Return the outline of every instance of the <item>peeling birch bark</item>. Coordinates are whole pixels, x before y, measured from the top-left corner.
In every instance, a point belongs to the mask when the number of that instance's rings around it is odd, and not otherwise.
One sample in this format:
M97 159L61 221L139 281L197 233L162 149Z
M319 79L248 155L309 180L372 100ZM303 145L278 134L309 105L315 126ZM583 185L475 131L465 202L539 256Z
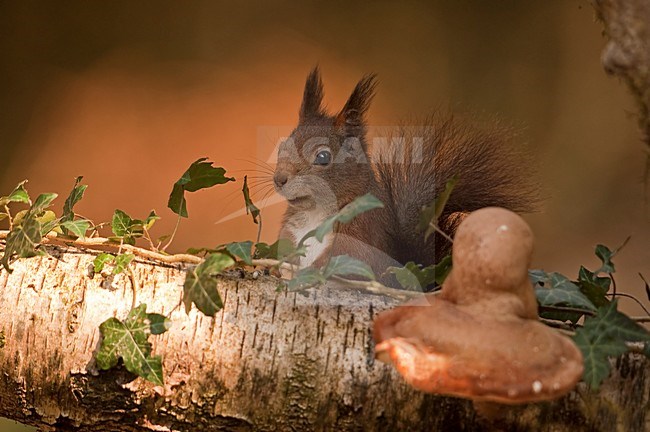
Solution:
M90 271L96 252L68 247L46 246L49 255L14 261L12 274L0 270L0 415L47 430L72 431L166 431L387 430L488 430L499 426L509 430L553 431L612 430L650 430L650 362L635 354L616 361L616 370L597 395L582 388L559 401L512 408L500 424L488 424L476 415L469 401L422 394L407 386L390 367L374 360L371 321L376 312L395 306L399 300L333 285L300 293L277 292L278 279L267 276L253 277L235 270L218 278L225 308L210 319L194 309L188 314L180 306L185 265L154 262L140 258L134 261L134 273L138 281L137 303L147 303L147 311L171 315L173 327L163 335L150 337L156 354L163 355L165 387L157 387L121 368L97 372L93 360L100 341L99 324L113 315L123 320L132 306L132 282L124 274L108 279Z

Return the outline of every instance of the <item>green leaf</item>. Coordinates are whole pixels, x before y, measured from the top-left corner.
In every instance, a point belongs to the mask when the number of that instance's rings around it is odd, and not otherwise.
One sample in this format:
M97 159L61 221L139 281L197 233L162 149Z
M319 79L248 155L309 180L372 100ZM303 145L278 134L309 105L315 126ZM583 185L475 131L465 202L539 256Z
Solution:
M587 334L582 327L577 331L573 339L576 344L582 353L584 360L584 366L583 379L588 386L594 390L598 390L599 386L610 373L609 357L616 357L626 352L627 348L623 342L604 338L598 338Z
M15 254L20 258L36 256L36 248L42 239L43 231L41 220L48 225L46 230L50 230L49 224L57 217L54 213L45 210L58 195L50 192L44 194L40 194L28 210L19 212L14 219L14 226L7 236L5 250L0 262L8 272L12 271L9 266L9 261ZM52 229L56 224L55 222L52 226Z
M417 291L422 292L426 287L435 282L434 266L430 266L422 269L421 266L412 262L408 262L402 267L390 267L387 269L387 273L394 274L401 287L410 291Z
M243 186L242 191L244 197L246 208L246 213L251 215L254 223L258 225L258 217L260 217L260 212L259 208L254 205L250 197L249 189L247 183L247 176L244 176L244 182Z
M54 230L60 233L63 233L59 227L59 220L54 212L50 210L45 210L42 215L34 218L41 224L41 235L43 236L47 235L50 231Z
M75 214L73 210L74 205L81 200L86 189L88 185L79 185L80 181L84 178L80 176L75 179L75 182L73 188L66 200L63 207L63 214L61 220L61 225L63 229L63 233L67 235L69 228L65 227L65 222L72 221L74 220ZM85 229L83 235L78 234L79 230L72 233L78 237L85 237Z
M23 180L25 181L20 182L8 196L4 196L0 197L0 206L4 206L11 202L24 203L29 204L30 200L29 196L24 186L27 180Z
M226 249L229 253L245 262L246 264L251 265L252 263L251 250L253 243L252 241L246 241L242 242L236 242L226 245Z
M36 248L41 240L41 225L34 217L23 220L21 224L14 226L7 236L4 253L0 262L9 273L13 272L9 265L10 259L15 255L20 258L31 257L37 255Z
M147 318L149 321L151 334L158 335L163 333L170 329L172 325L172 321L165 316L160 314L154 313L148 313Z
M650 332L625 315L617 311L617 300L614 300L609 304L599 308L595 316L586 319L583 327L577 330L573 339L582 352L584 359L585 369L583 378L590 387L596 390L608 375L610 370L609 357L617 357L628 350L625 342L635 342L650 343Z
M345 255L339 255L330 258L327 264L322 271L323 276L327 279L333 276L357 276L371 280L375 280L375 274L369 265L355 258Z
M117 239L122 241L127 244L135 245L136 238L142 237L144 233L144 227L145 223L141 220L133 219L126 213L122 210L116 209L113 216L111 224L111 229Z
M94 272L96 273L100 273L104 268L105 264L109 263L113 263L115 259L115 256L111 254L107 253L101 253L93 260Z
M127 213L121 210L116 209L113 216L111 226L112 231L116 237L123 237L131 234L131 226L133 225L134 221Z
M44 212L46 208L50 206L52 202L59 194L54 193L45 193L39 195L33 204L28 211L25 218L34 217L40 216Z
M184 289L183 300L187 314L191 309L192 303L196 304L197 308L207 316L213 316L224 306L218 290L218 281L214 276L235 263L231 257L225 254L219 253L215 253L207 256L204 261L197 266L188 270L184 284Z
M257 243L255 246L256 250L255 254L255 258L266 259L264 258L281 260L291 255L293 255L299 252L294 246L291 240L282 238L270 245L263 243Z
M402 267L389 267L386 273L394 274L399 284L406 290L422 292L432 285L436 284L441 285L452 268L452 264L451 255L446 255L438 264L422 268L422 266L413 262L408 262Z
M602 264L600 268L595 272L597 274L602 272L607 273L615 273L615 267L612 261L612 259L618 252L624 248L629 241L631 237L627 237L623 243L613 251L612 251L606 246L600 244L596 246L595 253L597 257L601 260Z
M307 267L302 269L301 269L296 273L292 279L287 282L287 289L290 291L297 291L301 290L318 285L325 282L325 278L322 273L318 269L311 267Z
M564 306L592 311L597 309L590 300L580 291L579 287L570 281L564 276L559 273L554 272L552 273L545 273L546 277L540 282L539 279L536 283L535 291L538 302L543 306ZM539 277L541 271L537 270L536 277Z
M378 208L384 207L383 203L369 192L368 194L358 197L354 200L342 208L337 214L333 215L326 219L315 229L305 234L298 244L298 248L302 247L308 238L315 237L321 243L326 235L332 232L336 223L348 223L362 213Z
M188 217L187 208L186 209L187 204L184 195L184 191L183 186L178 184L174 184L173 188L168 200L168 207L175 213L182 217Z
M611 280L609 277L600 277L586 269L585 267L581 266L579 271L577 283L582 293L597 307L601 307L607 305L609 301L606 295L610 288Z
M125 271L127 267L131 262L134 258L133 254L126 253L124 254L120 254L115 257L115 265L112 273L115 275L119 274Z
M445 189L438 195L430 205L424 207L421 213L418 227L420 231L425 231L424 235L425 237L425 242L431 234L435 232L435 228L437 227L439 219L443 212L453 190L458 180L458 176L454 176L448 180L445 185Z
M161 217L156 214L155 210L151 210L150 214L147 217L144 222L144 226L147 230L151 229L154 224L157 220L161 219Z
M602 264L601 268L595 273L603 272L607 273L611 273L615 272L615 268L613 263L611 262L611 258L615 255L610 249L603 245L600 244L596 246L595 253L597 257L601 260Z
M438 285L442 285L445 280L451 271L453 266L452 260L452 256L449 254L444 257L435 265L434 269L434 273L435 281Z
M168 201L168 207L175 213L182 217L188 217L186 206L186 201L184 195L184 191L193 192L202 189L211 187L217 184L222 184L236 179L229 177L225 177L225 170L220 167L212 167L212 162L205 162L208 158L201 158L191 164L188 169L174 185Z
M86 233L90 227L90 222L86 220L78 220L74 221L70 220L60 224L63 229L64 227L66 231L73 234L75 236L84 239Z
M145 303L130 311L127 317L123 322L116 318L109 318L100 325L100 331L102 335L102 341L96 357L96 363L98 368L106 370L116 366L120 357L121 357L127 370L158 385L163 385L162 360L160 356L151 357L151 345L148 338L151 333L151 326Z

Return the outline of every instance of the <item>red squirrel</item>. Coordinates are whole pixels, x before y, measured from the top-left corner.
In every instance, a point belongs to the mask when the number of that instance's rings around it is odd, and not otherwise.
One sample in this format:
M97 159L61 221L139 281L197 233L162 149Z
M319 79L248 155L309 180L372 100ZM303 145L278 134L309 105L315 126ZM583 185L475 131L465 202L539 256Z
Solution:
M446 181L455 176L459 179L438 222L441 229L451 236L463 215L483 207L497 206L516 211L530 211L535 191L517 154L506 147L510 132L498 124L492 124L486 129L477 128L450 114L437 113L429 118L424 126L415 128L406 127L396 128L384 141L399 145L370 149L367 137L366 115L376 87L376 75L368 75L359 81L342 109L336 115L328 114L323 105L323 86L319 71L316 67L308 76L299 113L299 123L287 140L280 144L273 181L276 191L289 201L279 236L298 243L304 235L357 197L370 192L384 203L384 207L363 213L348 224L340 224L320 243L312 237L308 242L307 255L299 260L300 267L325 265L330 256L347 254L368 263L377 275L383 274L388 266L404 264L411 261L427 266L436 263L450 251L450 242L439 234L433 235L426 241L418 225L423 207L432 203L445 187Z

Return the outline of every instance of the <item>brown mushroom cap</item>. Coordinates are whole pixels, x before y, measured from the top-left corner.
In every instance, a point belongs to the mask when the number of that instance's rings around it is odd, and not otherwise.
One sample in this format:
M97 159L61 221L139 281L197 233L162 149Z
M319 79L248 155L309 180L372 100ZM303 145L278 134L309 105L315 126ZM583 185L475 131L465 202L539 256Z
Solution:
M459 227L453 250L454 267L438 296L428 295L426 304L421 300L381 313L375 318L374 331L377 358L392 363L409 383L422 391L464 397L479 401L491 401L508 404L516 404L553 399L570 391L581 377L583 369L582 355L571 340L537 321L537 307L533 289L527 274L533 242L532 232L520 217L505 209L487 208L472 213Z

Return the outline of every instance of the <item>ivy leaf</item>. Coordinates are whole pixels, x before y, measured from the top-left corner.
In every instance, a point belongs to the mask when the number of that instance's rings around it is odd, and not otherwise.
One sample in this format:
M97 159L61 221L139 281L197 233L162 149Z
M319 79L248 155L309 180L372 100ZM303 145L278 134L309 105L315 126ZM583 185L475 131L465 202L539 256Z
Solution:
M47 235L51 231L55 231L59 233L64 233L59 227L59 220L54 212L50 210L46 210L41 214L42 215L34 218L41 224L41 235L43 236Z
M192 303L196 304L197 308L207 316L213 316L224 306L218 290L218 281L214 276L235 263L231 257L222 253L214 253L207 256L204 261L197 266L188 270L184 284L183 302L187 313L191 310Z
M115 264L112 274L116 275L125 271L127 267L131 262L134 258L133 254L126 253L124 254L120 254L115 257L114 265Z
M420 217L420 221L418 227L420 231L424 231L425 242L431 234L435 232L439 219L442 214L445 207L458 180L458 176L453 176L445 183L445 188L435 199L431 204L423 208Z
M424 267L411 261L407 263L402 267L389 267L386 273L394 274L399 284L406 290L421 292L431 285L436 284L441 285L452 268L452 263L451 256L447 254L439 263L435 265Z
M102 335L102 342L96 357L97 367L104 370L114 367L118 363L118 359L121 357L127 370L158 385L163 385L162 360L160 356L151 357L152 348L148 338L151 333L151 326L145 303L130 311L127 317L123 322L116 318L109 318L100 325L100 331Z
M90 222L86 220L80 220L74 221L70 220L61 223L60 226L65 229L64 232L68 232L73 234L75 236L81 238L85 238L85 234L90 227Z
M148 215L143 224L144 228L148 229L147 230L151 229L154 224L157 220L161 219L161 217L156 214L155 210L151 210L150 214Z
M564 306L592 311L597 310L593 304L580 290L578 286L573 283L567 278L561 274L556 272L548 273L538 270L536 274L537 278L543 273L547 276L540 282L538 278L536 282L535 291L538 302L543 306Z
M333 276L359 276L366 279L375 280L375 275L370 266L367 264L355 258L346 255L332 256L322 271L323 276L327 279Z
M251 215L255 224L258 224L258 217L260 217L260 212L259 208L254 205L250 197L249 189L247 183L247 176L244 176L244 182L243 186L242 191L244 197L246 208L246 213Z
M627 237L625 241L618 247L613 251L612 251L606 246L600 244L596 246L595 253L597 257L601 260L602 264L600 268L595 272L597 274L601 272L608 273L615 273L615 266L611 260L622 248L626 246L631 237Z
M113 263L115 259L115 256L111 254L107 253L101 253L93 260L94 272L96 273L100 273L104 268L105 264L109 263Z
M205 162L208 158L201 158L190 165L188 169L174 185L168 201L168 207L175 213L182 217L188 217L184 192L194 192L198 190L211 187L217 184L222 184L236 179L229 177L225 177L225 170L220 167L212 167L213 162Z
M33 204L28 211L25 217L26 218L32 217L36 217L40 215L44 212L46 208L50 206L52 202L59 194L53 193L44 193L39 195Z
M66 226L65 222L73 221L75 216L73 209L74 205L81 200L88 185L78 185L83 178L84 177L80 176L75 179L75 182L73 188L66 200L63 207L63 214L61 220L61 226L64 234L68 235L71 230L75 236L83 238L85 236L85 232L90 225L83 231L83 234L78 234L79 230L78 228L76 232Z
M600 277L586 269L585 267L581 266L579 271L577 284L579 285L580 289L593 304L597 307L603 306L609 303L609 301L606 295L610 288L611 280L609 277Z
M298 291L321 284L325 282L325 278L322 273L318 269L311 267L307 267L302 269L301 269L296 273L292 279L287 282L287 289L290 291Z
M253 244L253 241L245 241L243 242L236 242L226 245L226 250L234 256L239 258L247 264L252 265L251 249Z
M34 218L26 218L20 225L14 226L7 236L4 253L0 262L10 274L13 270L9 267L9 260L15 255L21 258L31 257L37 254L36 249L42 237L41 232L41 224Z
M608 375L610 370L609 357L617 357L628 350L625 342L635 342L650 343L650 332L625 315L617 311L617 300L613 300L610 304L604 306L599 309L594 317L586 319L583 327L578 329L574 337L574 341L583 354L585 367L583 378L590 387L596 390Z
M586 333L583 327L577 330L573 339L576 344L582 353L584 360L584 366L583 379L588 386L594 390L598 390L599 386L610 373L609 357L616 357L626 352L627 348L623 342L606 338L595 337Z
M451 271L453 266L452 257L450 253L444 257L435 265L434 269L434 273L435 281L438 285L442 285L445 280Z
M36 249L42 238L42 226L39 217L43 216L45 210L58 195L50 192L38 196L36 200L27 211L21 212L21 217L16 216L12 230L7 235L4 253L0 262L10 274L12 271L9 266L10 259L15 255L21 258L31 257L37 254Z
M266 258L271 259L281 260L293 254L301 255L300 251L294 246L291 240L282 238L270 245L260 242L255 245L255 258L264 259ZM302 255L304 255L303 251Z
M30 199L28 194L24 186L27 180L23 180L25 181L20 182L8 196L4 196L0 197L0 208L12 202L23 203L30 204Z
M133 219L126 213L122 210L116 209L113 216L111 224L111 229L115 236L112 240L122 241L127 244L135 245L136 239L143 236L144 232L144 224L146 223L141 220Z
M172 325L172 321L165 316L160 314L154 313L148 313L147 318L149 321L151 334L158 335L163 333L170 329Z
M600 244L596 246L595 253L597 257L601 260L602 264L601 268L595 273L603 272L607 273L611 273L615 272L615 268L613 263L611 262L611 258L615 255L610 249L603 245Z
M434 266L430 266L422 269L421 266L411 261L407 263L402 267L390 267L387 269L387 273L394 274L398 282L405 290L422 292L426 287L435 282Z
M298 248L302 247L307 239L314 237L321 243L326 235L333 231L334 226L337 222L342 223L348 223L359 215L370 210L384 207L383 203L369 192L368 194L358 197L354 200L342 208L337 214L333 215L326 219L315 229L305 234L298 244Z

